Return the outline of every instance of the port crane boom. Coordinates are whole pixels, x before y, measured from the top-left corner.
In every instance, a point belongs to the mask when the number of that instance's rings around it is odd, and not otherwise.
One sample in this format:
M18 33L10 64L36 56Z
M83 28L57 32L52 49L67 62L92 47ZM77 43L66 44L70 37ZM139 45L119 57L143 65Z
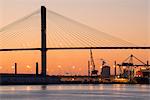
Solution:
M118 67L119 65L120 73L121 77L122 76L124 72L122 72L122 66L124 71L126 68L127 68L129 72L128 75L129 77L133 76L133 72L130 72L134 70L134 68L138 67L142 67L142 66L146 68L148 68L150 66L147 60L147 63L144 63L144 62L133 55L132 54L124 60L121 64L117 64ZM142 64L134 64L134 60L135 60L141 63Z
M91 62L90 60L92 68L91 75L92 76L97 76L98 72L99 71L95 69L95 64L92 51L90 48L90 56Z

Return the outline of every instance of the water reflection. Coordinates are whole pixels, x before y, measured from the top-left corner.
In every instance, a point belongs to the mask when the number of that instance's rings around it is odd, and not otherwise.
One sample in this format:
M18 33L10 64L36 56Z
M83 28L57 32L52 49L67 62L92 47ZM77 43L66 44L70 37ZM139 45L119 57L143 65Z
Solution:
M41 90L47 90L47 85L42 85L41 88Z
M11 91L15 91L15 88L13 87L11 87Z
M59 90L63 90L62 86L61 85L59 86L58 87Z
M113 90L118 90L116 91L125 90L124 86L125 88L124 84L113 84L112 86Z
M31 86L27 86L26 89L28 91L32 90L32 87Z
M12 97L11 98L11 100L61 100L79 100L101 100L99 99L106 100L145 100L149 100L150 96L149 94L150 92L150 86L148 85L129 85L111 84L106 84L94 85L90 85L86 84L88 85L38 85L20 86L0 86L0 100L9 100L8 98Z

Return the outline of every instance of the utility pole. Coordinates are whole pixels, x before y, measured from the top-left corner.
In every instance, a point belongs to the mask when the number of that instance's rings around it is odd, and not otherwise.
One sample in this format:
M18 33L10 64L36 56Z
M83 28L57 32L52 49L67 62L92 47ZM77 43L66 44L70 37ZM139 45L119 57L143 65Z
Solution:
M116 76L116 66L117 64L115 60L114 65L115 69L114 72L115 78Z
M88 59L88 76L90 76L90 61Z

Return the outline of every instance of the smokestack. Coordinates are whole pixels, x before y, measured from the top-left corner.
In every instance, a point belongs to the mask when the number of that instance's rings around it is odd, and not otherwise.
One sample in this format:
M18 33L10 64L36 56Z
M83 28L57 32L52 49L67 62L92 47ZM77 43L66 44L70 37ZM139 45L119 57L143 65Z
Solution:
M36 76L38 76L38 62L36 62Z
M17 63L15 63L15 76L17 73Z

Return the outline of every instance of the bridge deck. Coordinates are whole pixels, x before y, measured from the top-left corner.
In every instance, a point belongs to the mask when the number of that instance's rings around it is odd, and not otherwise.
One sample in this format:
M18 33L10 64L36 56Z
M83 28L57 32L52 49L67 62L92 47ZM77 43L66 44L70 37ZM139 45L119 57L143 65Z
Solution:
M62 47L60 48L47 48L47 50L61 50L74 49L150 49L150 47ZM41 50L41 48L15 48L13 49L0 49L0 51L24 51L28 50L28 51L32 50L30 51L35 50Z

